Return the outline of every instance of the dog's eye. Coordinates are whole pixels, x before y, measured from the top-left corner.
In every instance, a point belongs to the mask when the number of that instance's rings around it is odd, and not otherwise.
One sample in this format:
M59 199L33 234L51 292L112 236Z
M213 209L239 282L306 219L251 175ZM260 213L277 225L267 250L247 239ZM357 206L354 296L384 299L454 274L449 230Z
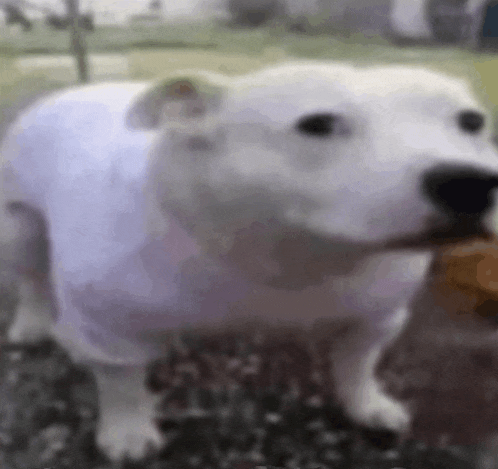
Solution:
M459 113L458 118L459 127L463 130L470 133L476 133L480 131L483 127L485 122L485 118L481 113L476 111L469 110L467 111L463 111Z
M310 137L327 137L335 133L337 125L337 118L333 114L325 113L323 114L316 114L307 116L300 119L297 123L296 127L299 132Z

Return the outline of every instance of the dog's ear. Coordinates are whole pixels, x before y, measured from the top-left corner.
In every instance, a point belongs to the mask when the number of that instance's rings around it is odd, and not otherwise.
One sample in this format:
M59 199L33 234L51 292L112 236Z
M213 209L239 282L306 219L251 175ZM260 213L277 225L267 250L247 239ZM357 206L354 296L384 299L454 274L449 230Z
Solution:
M222 84L222 77L211 76L207 74L193 73L189 74L183 74L161 80L153 85L138 97L131 105L127 112L126 119L126 126L132 130L151 130L159 128L163 122L171 122L184 123L193 118L203 118L211 111L218 107L225 90Z

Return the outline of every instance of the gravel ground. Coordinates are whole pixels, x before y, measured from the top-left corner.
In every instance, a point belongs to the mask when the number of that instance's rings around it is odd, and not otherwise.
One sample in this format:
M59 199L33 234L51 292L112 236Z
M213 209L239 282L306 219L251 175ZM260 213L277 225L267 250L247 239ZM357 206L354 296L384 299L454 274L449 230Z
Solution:
M415 440L399 441L390 433L369 431L354 426L343 414L328 392L330 388L324 351L331 346L335 336L323 329L321 337L316 334L309 336L298 330L261 331L256 328L242 333L226 332L216 337L186 332L172 349L168 358L151 365L148 385L151 390L164 395L160 423L166 443L160 454L153 454L139 463L124 461L113 466L96 450L93 439L98 410L93 379L85 369L72 364L66 353L50 341L35 347L15 347L5 344L0 359L1 388L0 419L0 467L8 469L114 468L195 469L248 469L258 466L307 469L345 468L468 469L475 467L476 446L449 445L443 428L432 434L430 445ZM383 375L391 374L391 388L394 382L393 374L404 376L396 367L401 363L416 369L416 359L408 364L393 353L385 359Z

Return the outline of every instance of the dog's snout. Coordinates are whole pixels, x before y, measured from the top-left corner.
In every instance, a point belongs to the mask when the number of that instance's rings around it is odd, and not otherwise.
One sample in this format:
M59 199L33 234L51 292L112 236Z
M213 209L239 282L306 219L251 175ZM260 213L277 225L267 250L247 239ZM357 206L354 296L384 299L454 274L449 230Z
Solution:
M490 208L492 201L491 194L493 189L498 188L498 173L494 174L472 167L462 167L448 166L444 165L433 169L429 171L424 175L423 182L423 191L430 201L449 215L474 215L478 216L485 213Z

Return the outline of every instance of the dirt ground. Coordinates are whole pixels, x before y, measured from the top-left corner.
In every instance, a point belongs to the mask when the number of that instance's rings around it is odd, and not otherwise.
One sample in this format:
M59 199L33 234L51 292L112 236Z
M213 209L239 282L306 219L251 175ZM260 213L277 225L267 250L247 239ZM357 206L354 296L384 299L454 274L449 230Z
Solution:
M221 468L248 469L258 466L300 468L401 468L410 469L475 468L480 455L478 445L481 436L496 426L493 402L481 400L475 382L481 379L482 366L494 366L489 364L464 363L468 357L455 342L452 347L428 341L428 337L403 338L388 351L379 371L390 391L397 396L418 402L413 434L402 441L389 432L375 431L357 427L346 418L333 398L333 384L330 379L328 353L337 338L347 331L348 323L341 326L319 327L320 333L307 334L296 328L269 330L255 325L253 329L220 332L217 336L205 336L195 331L183 334L181 346L172 347L168 356L151 366L148 385L151 391L163 393L162 409L158 414L166 442L162 451L137 463L125 462L112 466L97 450L93 441L98 409L94 384L88 371L73 364L63 350L49 341L34 347L14 347L4 344L0 358L0 465L5 469L88 468L110 469L116 467L145 468ZM12 298L5 309L16 304Z

